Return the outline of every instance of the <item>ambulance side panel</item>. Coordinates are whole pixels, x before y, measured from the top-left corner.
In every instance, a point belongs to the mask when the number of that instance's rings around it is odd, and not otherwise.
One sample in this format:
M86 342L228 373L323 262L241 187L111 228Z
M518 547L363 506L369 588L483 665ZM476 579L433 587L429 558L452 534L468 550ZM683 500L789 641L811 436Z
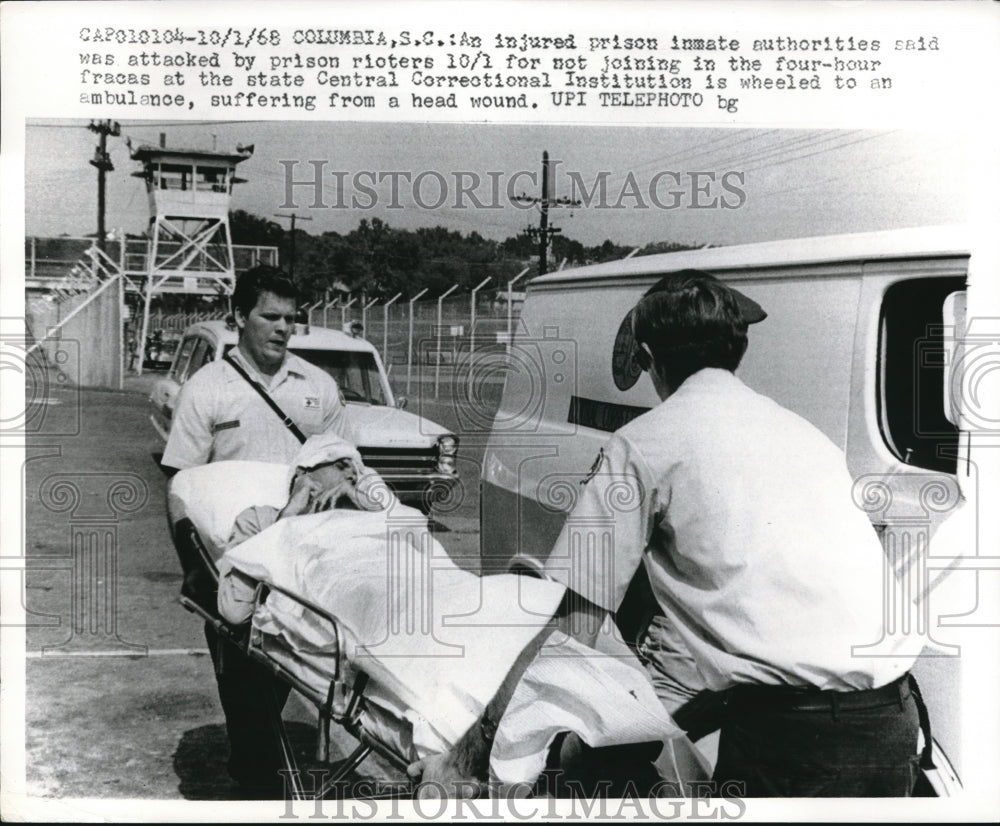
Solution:
M855 485L855 498L881 534L890 564L928 542L936 526L956 505L958 490L954 475L958 433L943 417L942 303L949 293L964 289L969 258L952 256L714 272L765 308L769 318L750 328L748 351L737 375L750 386L807 418L844 450ZM545 561L580 485L608 434L658 401L646 376L624 393L613 382L612 356L615 334L626 313L659 276L529 286L500 408L484 461L481 503L483 570L502 571L516 554ZM958 764L959 707L949 699L958 693L960 659L938 641L926 599L917 599L918 608L886 605L886 628L907 625L944 656L922 657L914 670L929 700L935 737ZM905 569L912 595L918 597L931 585L935 571ZM858 641L858 655L879 656L879 640Z
M622 392L614 384L612 357L615 337L623 318L658 276L623 281L611 279L593 283L530 287L511 353L511 367L484 460L481 503L483 570L502 571L516 553L544 561L574 500L575 493L607 437L628 419L660 403L645 375L629 390ZM737 374L753 388L800 412L830 436L842 449L846 446L853 346L861 281L860 266L719 274L768 310L768 319L750 328L748 353Z

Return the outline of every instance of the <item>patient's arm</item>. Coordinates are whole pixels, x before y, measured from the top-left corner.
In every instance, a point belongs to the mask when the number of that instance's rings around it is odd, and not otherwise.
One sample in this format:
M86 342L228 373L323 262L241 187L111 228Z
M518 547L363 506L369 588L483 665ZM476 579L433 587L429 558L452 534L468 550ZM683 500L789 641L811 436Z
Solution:
M248 577L235 569L231 569L220 578L218 594L218 609L221 616L228 622L235 625L239 625L249 620L253 612L256 581Z
M227 550L254 536L274 524L281 515L277 508L265 505L263 506L253 506L244 510L237 516L228 542L226 546Z
M446 796L474 797L477 787L476 781L487 777L493 735L524 672L552 633L563 633L589 646L593 645L606 612L568 589L554 620L537 634L517 659L480 718L455 745L449 752L430 756L411 764L407 770L409 775L425 784L420 791L421 797L437 797L443 792Z
M240 624L248 620L252 613L256 583L236 570L231 569L220 577L217 601L219 613L225 620L233 624ZM241 512L235 521L227 546L227 550L254 536L275 523L280 516L278 509L270 506L253 506Z

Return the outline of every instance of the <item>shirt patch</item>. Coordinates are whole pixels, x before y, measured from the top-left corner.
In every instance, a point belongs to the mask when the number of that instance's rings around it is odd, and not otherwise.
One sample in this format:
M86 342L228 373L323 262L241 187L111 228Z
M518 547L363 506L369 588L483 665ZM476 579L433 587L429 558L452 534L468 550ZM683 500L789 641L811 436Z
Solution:
M240 420L233 420L225 422L214 425L211 432L214 434L227 429L239 428L240 424Z
M304 407L307 409L319 409L320 405L320 399L317 397L304 397Z

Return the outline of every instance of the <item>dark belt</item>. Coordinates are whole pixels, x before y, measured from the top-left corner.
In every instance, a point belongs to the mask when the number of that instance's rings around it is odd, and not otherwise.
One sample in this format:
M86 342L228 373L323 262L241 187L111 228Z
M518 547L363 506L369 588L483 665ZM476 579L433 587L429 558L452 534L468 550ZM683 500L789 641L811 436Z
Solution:
M796 711L846 711L880 707L896 703L901 705L912 695L909 674L905 674L896 680L876 689L837 691L774 685L736 685L726 692L725 705L733 709L750 708Z

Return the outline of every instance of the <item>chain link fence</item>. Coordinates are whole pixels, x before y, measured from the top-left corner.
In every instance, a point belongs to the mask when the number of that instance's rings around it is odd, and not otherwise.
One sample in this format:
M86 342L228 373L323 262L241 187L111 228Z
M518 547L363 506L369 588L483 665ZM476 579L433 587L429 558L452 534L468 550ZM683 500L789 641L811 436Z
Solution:
M362 336L378 350L395 393L405 395L419 393L433 398L454 396L456 384L469 383L479 367L488 362L495 365L498 354L505 354L510 330L516 326L523 294L516 292L509 314L505 293L447 295L440 298L410 300L397 297L389 301L348 299L323 306L314 305L308 312L310 325ZM171 357L183 331L194 322L226 318L224 311L150 314L146 359L162 361ZM499 393L502 375L486 380L487 391Z
M505 294L474 294L445 294L441 298L408 300L397 298L384 302L349 299L334 306L314 307L310 313L310 324L318 326L358 333L376 347L383 360L395 393L408 395L418 392L436 397L455 394L455 386L470 381L478 366L499 352L505 352L510 330L516 325L523 295L517 292L509 314ZM495 381L498 394L502 376Z

